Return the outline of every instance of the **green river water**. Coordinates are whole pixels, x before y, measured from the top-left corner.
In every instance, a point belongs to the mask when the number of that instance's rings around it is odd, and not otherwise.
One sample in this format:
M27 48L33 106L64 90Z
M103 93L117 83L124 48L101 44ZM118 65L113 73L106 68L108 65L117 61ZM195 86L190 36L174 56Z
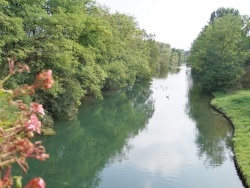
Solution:
M151 83L136 85L124 91L118 91L104 94L104 101L90 101L82 106L79 112L78 119L73 122L56 122L55 127L57 135L48 137L40 137L51 157L46 162L29 161L30 169L28 175L24 177L25 181L33 177L40 176L44 178L47 183L47 188L95 188L204 188L239 188L243 186L238 176L234 165L231 139L233 134L233 130L230 124L220 115L214 112L209 106L210 97L200 93L199 87L193 85L189 70L183 66L153 79Z

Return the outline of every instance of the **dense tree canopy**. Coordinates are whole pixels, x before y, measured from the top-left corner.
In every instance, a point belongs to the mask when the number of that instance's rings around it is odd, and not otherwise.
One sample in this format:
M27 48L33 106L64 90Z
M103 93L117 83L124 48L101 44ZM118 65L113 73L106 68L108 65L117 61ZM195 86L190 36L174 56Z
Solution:
M220 9L214 13L212 13L211 17L213 21L210 21L210 24L205 26L199 35L193 43L191 49L189 58L189 62L193 69L193 71L200 79L202 83L204 89L212 91L228 89L236 86L237 84L239 87L239 82L244 73L244 66L246 62L247 53L249 49L246 44L249 37L247 35L248 31L244 32L245 25L248 21L243 17L238 14L236 10L228 9Z
M92 95L100 99L102 98L102 90L116 89L132 85L138 81L143 81L151 79L152 75L164 65L170 65L171 49L170 45L159 45L154 39L154 35L149 34L144 30L140 28L134 17L125 14L117 13L111 14L107 8L99 5L94 0L74 0L70 1L60 0L43 0L39 1L23 0L0 0L0 65L1 77L8 75L8 70L6 60L6 56L29 65L31 69L31 74L15 75L5 87L12 88L24 83L30 83L38 72L44 69L52 69L56 83L51 91L37 91L34 100L43 104L48 111L55 117L72 117L75 115L83 97L87 95Z

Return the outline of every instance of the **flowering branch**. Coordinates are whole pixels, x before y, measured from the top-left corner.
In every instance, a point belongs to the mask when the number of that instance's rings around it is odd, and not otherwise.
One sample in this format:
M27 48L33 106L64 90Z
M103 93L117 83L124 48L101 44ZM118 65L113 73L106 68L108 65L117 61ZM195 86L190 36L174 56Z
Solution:
M21 100L15 100L16 97L26 95L31 95L35 93L35 90L39 88L45 90L50 89L54 83L51 70L44 71L37 75L36 79L33 85L24 85L19 88L12 90L8 90L4 89L3 85L13 74L17 73L21 73L24 71L29 71L29 67L18 62L16 64L13 59L7 58L8 64L9 64L10 74L2 80L0 82L0 100L6 100L6 104L16 107L16 112L13 120L9 118L0 116L0 188L10 188L13 184L13 178L16 179L16 184L21 187L20 177L11 177L11 165L16 162L22 169L24 173L27 173L28 167L26 160L26 158L35 158L41 161L45 160L50 157L46 152L44 146L42 146L40 141L33 143L30 140L30 138L34 137L34 133L41 134L41 128L42 124L39 118L44 116L45 114L44 110L42 105L37 103L33 102L28 105ZM33 178L24 188L45 188L46 184L42 178ZM5 108L5 106L1 106L1 110Z

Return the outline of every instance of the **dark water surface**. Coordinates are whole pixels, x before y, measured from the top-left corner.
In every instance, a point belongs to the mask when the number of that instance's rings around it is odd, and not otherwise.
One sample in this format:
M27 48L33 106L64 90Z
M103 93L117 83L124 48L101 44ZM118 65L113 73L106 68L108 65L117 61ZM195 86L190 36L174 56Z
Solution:
M113 93L105 94L104 101L95 101L85 104L79 112L78 120L70 123L64 122L57 122L55 128L57 132L56 136L41 138L51 158L43 163L30 160L30 170L27 179L37 176L43 177L47 183L47 188L57 188L70 187L74 188L83 187L90 188L94 187L107 188L239 188L243 186L238 176L234 165L231 141L233 130L229 123L220 115L213 112L209 105L210 97L200 94L199 87L193 87L189 72L184 65L173 72L154 79L151 84L136 85L124 92L120 91Z

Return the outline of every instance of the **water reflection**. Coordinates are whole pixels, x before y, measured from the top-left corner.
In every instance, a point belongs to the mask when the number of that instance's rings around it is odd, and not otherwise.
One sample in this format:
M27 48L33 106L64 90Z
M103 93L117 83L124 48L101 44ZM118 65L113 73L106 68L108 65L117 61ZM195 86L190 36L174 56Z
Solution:
M118 91L114 93L106 93L103 101L87 102L80 111L78 120L73 123L58 122L56 126L57 135L53 137L44 137L43 140L46 147L51 156L49 160L42 164L36 161L31 162L29 176L24 179L42 175L48 184L48 188L66 187L107 188L126 188L130 187L137 188L145 187L160 188L201 187L205 188L218 187L242 187L237 175L232 161L227 160L230 152L230 143L231 127L221 116L212 112L208 102L209 98L200 94L198 88L192 87L192 81L184 66L162 74L158 78L153 80L151 84L137 85L124 91Z
M220 166L227 159L227 155L232 161L233 155L231 150L232 142L231 140L233 132L232 128L225 118L218 114L210 108L209 101L211 100L211 96L205 94L201 92L201 88L198 82L196 82L189 91L188 95L189 101L188 99L187 110L190 117L194 119L196 123L196 139L195 143L197 144L198 150L197 154L200 158L204 157L204 163L207 168L212 167Z
M178 67L164 67L158 71L155 75L155 78L160 79L165 79L167 78L169 74L175 74L179 72L180 72L180 68Z
M130 89L125 92L119 92L106 94L103 101L90 102L83 106L79 114L79 119L73 124L64 123L64 122L57 123L56 127L57 135L54 137L49 137L42 139L51 158L43 164L36 162L31 163L29 176L42 176L47 182L50 187L98 187L100 180L98 174L103 168L108 166L113 160L117 161L124 159L132 146L127 144L127 139L135 136L144 129L149 119L154 114L154 102L152 98L152 91L149 89L150 84L136 85L132 90Z
M128 144L134 147L127 153L127 157L120 161L114 160L112 165L108 166L100 173L102 178L99 188L123 188L132 187L138 188L142 187L163 188L167 187L172 188L186 187L190 188L197 187L209 188L214 187L229 187L227 188L243 187L237 175L232 161L227 160L227 152L232 150L224 145L224 133L230 132L231 128L223 118L211 112L208 99L204 99L197 91L193 93L193 89L189 91L192 81L190 80L189 73L184 66L175 70L176 74L168 72L167 78L158 78L153 80L151 87L153 91L153 95L155 110L153 116L149 121L146 131L145 129L134 138L129 140ZM218 127L213 127L209 124L201 124L200 117L194 118L191 112L200 113L201 118L205 123L213 117L220 128L219 133L214 133ZM200 106L204 106L189 112L190 109ZM196 99L188 102L190 97ZM211 128L213 130L205 130Z

